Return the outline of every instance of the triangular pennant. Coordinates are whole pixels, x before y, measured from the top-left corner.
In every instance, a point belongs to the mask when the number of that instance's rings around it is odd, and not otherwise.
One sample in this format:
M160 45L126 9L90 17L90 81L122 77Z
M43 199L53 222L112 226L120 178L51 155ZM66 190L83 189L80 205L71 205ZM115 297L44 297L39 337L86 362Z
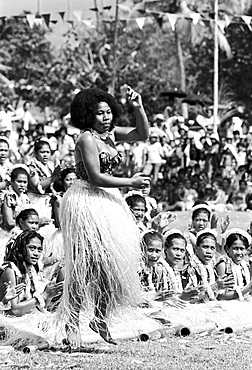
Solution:
M166 13L166 15L168 19L170 24L173 31L175 31L176 21L177 23L178 15L176 14Z
M111 10L112 6L110 5L108 6L104 6L103 9L106 10Z
M59 14L62 19L63 21L64 19L65 12L59 12Z
M76 18L78 22L81 22L82 16L82 11L81 10L79 11L73 11L73 14L75 18Z
M44 14L43 16L46 26L49 27L50 19L50 14Z
M152 13L152 14L154 17L160 28L162 28L163 22L163 15L161 14L156 13Z
M250 16L243 15L242 17L241 15L241 17L248 27L251 32L252 30L251 25L250 25L252 17Z
M192 23L195 25L197 25L201 17L202 16L198 13L191 13L190 16L191 20L192 18Z
M36 14L26 14L26 18L29 24L29 25L31 29L34 25L34 21L36 16L34 15Z
M224 14L225 24L226 24L225 27L226 28L229 26L232 20L230 16L226 14Z
M223 34L225 33L226 23L226 21L224 20L218 20L218 25Z
M135 19L137 24L140 30L141 29L142 30L144 26L145 22L145 17L140 17Z

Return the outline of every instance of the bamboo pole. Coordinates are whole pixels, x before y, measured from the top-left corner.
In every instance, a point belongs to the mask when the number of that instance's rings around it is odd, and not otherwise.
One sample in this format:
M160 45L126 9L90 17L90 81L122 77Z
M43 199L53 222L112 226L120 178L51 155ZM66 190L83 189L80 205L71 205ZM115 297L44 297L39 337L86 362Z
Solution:
M214 123L214 129L215 133L217 131L218 119L218 94L219 74L219 57L218 36L218 0L215 0L214 7L214 109L213 113Z

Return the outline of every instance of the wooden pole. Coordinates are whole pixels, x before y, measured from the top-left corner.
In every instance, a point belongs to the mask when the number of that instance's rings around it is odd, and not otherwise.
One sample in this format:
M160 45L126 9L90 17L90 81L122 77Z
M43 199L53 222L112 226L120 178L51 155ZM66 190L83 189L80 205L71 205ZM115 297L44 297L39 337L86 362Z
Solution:
M219 57L218 36L218 0L215 0L214 7L214 109L213 113L214 121L214 131L217 132L218 120L218 99L219 71Z
M112 72L111 87L110 92L113 96L115 91L115 86L117 71L117 51L118 33L119 15L119 10L118 3L119 5L119 0L116 0L115 22L114 27L113 49L113 61Z

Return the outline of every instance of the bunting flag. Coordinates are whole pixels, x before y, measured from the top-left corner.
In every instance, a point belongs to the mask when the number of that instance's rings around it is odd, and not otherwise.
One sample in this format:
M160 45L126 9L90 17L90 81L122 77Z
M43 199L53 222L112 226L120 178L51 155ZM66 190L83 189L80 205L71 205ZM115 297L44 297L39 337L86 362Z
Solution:
M252 17L250 16L243 15L242 17L241 15L242 20L245 22L251 32L252 29L251 26L251 21Z
M226 21L224 20L218 20L218 26L223 34L225 33L226 23Z
M144 26L146 18L144 17L140 17L135 19L137 24L140 30L141 29L142 30Z
M154 18L161 30L163 26L164 16L166 16L170 24L172 30L175 31L177 19L182 18L187 18L191 19L193 25L201 24L202 25L212 23L211 15L207 18L199 13L191 11L185 14L181 13L168 13L153 11L142 6L144 3L138 3L134 7L134 2L131 0L127 0L122 3L117 5L119 9L119 17L122 22L124 20L136 22L141 31L147 23L151 23ZM40 26L46 25L48 28L51 23L55 23L65 21L73 25L75 21L82 22L88 27L94 27L94 25L87 16L87 20L82 10L76 10L69 12L55 12L44 14L41 16L34 14L26 14L25 16L28 23L31 28L35 25ZM250 31L252 31L252 16L244 15L233 15L222 13L223 19L218 19L218 26L220 31L224 34L227 27L232 23L236 23L241 24L241 21L237 21L237 17L240 19L246 24ZM102 14L106 15L102 18L104 22L110 21L114 22L114 16L106 13L107 11L109 13L113 7L110 4L102 7ZM97 12L100 10L96 7L92 7L89 11ZM154 2L159 0L144 0L147 2ZM20 17L14 16L16 20Z
M175 31L176 21L177 23L178 16L177 14L167 13L166 14L166 15L168 19L172 29L172 31Z
M63 20L64 20L65 12L59 12L59 14L62 19Z
M191 20L192 18L192 23L195 25L197 25L200 19L201 19L201 15L198 13L191 13L190 16Z
M34 14L26 14L26 18L29 24L30 28L33 28L34 24L34 22L36 15Z
M163 15L161 14L155 13L151 14L153 15L159 27L162 29L163 23Z
M45 14L44 13L43 18L47 27L49 27L50 19L50 14Z
M82 18L82 11L81 10L79 11L74 11L72 12L73 16L77 19L78 22L81 22Z

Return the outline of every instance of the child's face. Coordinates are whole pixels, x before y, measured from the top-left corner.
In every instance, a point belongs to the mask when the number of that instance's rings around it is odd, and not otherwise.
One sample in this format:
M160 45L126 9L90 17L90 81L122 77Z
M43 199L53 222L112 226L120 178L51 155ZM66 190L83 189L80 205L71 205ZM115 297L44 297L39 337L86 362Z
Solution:
M67 174L63 181L63 184L65 191L72 186L72 185L76 179L77 177L75 173L71 173Z
M151 240L147 246L146 244L145 252L146 256L147 264L149 267L153 266L158 260L161 256L163 248L162 242L159 240Z
M19 174L15 180L11 182L13 189L17 194L19 194L23 193L27 191L28 181L28 179L26 175L24 174Z
M46 164L48 161L50 157L51 153L49 145L46 145L46 144L42 146L40 150L39 149L36 155L37 159L44 164Z
M139 201L140 202L136 202L134 206L131 207L131 210L137 222L139 222L143 220L145 212L146 212L145 205L144 203Z
M43 247L41 242L37 237L33 238L27 243L26 247L27 253L25 257L25 262L29 265L36 265L43 251Z
M196 246L196 254L197 256L204 265L205 265L209 264L214 256L216 249L216 243L214 239L210 237L207 237L203 239L199 246Z
M150 192L150 183L149 185L142 189L142 193L144 197L148 196Z
M241 240L236 240L232 245L227 251L228 256L230 257L235 264L240 264L244 258L246 254L246 248L244 244Z
M39 220L38 216L34 214L35 215L31 215L25 220L20 220L20 226L22 230L22 231L31 230L37 231L39 228Z
M165 251L167 262L173 267L179 264L183 259L185 255L186 248L185 241L181 239L174 239L172 242L172 243L171 247L167 248L167 250Z
M207 227L208 223L208 216L207 212L200 212L192 221L194 229L195 227L196 232L198 232L205 229Z

